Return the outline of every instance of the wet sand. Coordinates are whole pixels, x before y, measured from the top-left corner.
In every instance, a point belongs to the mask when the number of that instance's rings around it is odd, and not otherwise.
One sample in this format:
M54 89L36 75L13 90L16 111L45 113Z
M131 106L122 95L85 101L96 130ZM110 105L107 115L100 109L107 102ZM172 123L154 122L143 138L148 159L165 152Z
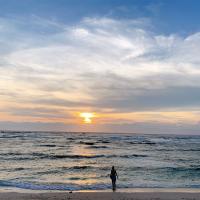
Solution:
M73 193L65 192L59 192L37 193L27 193L5 192L1 192L0 195L0 200L53 200L200 200L200 193L180 192L134 192L130 193L124 192L77 192Z

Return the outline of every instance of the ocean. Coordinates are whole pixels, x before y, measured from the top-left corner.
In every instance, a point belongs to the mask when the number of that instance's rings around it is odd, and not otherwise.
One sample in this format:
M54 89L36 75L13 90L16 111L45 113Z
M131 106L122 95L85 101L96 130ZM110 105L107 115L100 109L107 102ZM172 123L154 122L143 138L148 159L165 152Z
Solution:
M0 189L4 189L11 188L16 189L39 190L71 190L75 191L86 190L106 190L111 188L111 181L109 176L111 168L114 165L118 173L117 188L200 188L200 136L155 135L131 134L82 133L30 132L10 132L0 132Z

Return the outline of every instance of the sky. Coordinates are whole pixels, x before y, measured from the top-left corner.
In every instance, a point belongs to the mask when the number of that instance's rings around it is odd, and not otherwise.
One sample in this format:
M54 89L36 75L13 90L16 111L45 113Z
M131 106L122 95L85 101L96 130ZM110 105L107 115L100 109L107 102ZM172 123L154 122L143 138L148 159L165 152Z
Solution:
M103 132L169 134L200 134L200 22L200 1L194 0L78 0L0 0L0 130L77 131L94 131ZM84 119L79 116L84 112L93 114L92 123L84 123Z

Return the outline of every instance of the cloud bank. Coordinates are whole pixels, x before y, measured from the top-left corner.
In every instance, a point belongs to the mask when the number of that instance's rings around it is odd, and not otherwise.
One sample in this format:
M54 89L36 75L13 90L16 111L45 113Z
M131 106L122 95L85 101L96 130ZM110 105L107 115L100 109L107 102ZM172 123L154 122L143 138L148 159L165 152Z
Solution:
M77 126L77 119L76 112L85 111L91 111L99 113L104 119L98 119L95 126L114 126L121 124L122 130L130 131L139 125L141 130L148 132L147 124L157 124L161 127L167 127L166 123L177 128L177 124L189 123L188 127L195 126L199 127L200 81L200 31L184 37L175 33L166 35L155 32L152 22L145 18L130 20L117 20L110 18L85 18L77 24L69 25L33 16L28 21L24 19L0 18L0 103L1 121L21 122L36 123L60 123Z

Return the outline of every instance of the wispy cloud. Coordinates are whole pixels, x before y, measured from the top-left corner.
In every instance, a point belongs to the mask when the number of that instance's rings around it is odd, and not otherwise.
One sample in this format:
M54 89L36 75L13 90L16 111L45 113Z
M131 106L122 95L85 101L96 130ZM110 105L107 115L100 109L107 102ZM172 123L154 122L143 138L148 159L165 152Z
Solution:
M154 32L152 21L144 18L131 20L117 20L110 18L85 18L77 24L71 25L62 24L55 21L47 20L34 16L28 20L22 19L0 18L0 92L1 98L0 102L2 106L6 104L8 113L14 104L18 107L25 104L31 108L35 106L39 109L42 105L54 110L54 114L59 114L61 108L66 110L65 114L59 115L63 120L66 116L73 119L72 111L77 112L78 109L85 110L93 110L102 113L107 110L117 113L121 112L125 113L138 112L163 112L184 111L191 112L198 111L200 96L198 92L200 88L200 59L199 55L200 47L200 33L198 32L184 37L175 33L166 35ZM48 118L48 113L21 112L17 107L18 111L13 111L13 115L29 115L35 118L42 115ZM128 123L135 120L130 119L126 119Z

